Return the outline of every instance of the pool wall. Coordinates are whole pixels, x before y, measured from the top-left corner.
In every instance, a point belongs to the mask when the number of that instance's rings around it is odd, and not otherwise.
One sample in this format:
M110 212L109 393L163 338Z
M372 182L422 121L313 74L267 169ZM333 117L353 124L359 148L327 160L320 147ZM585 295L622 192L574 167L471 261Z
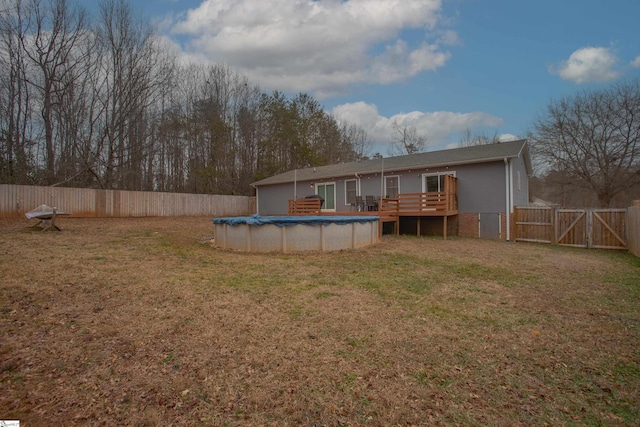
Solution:
M240 250L250 252L270 252L275 251L284 252L307 251L330 251L361 248L375 244L379 242L378 226L378 219L368 218L366 222L355 221L344 223L294 223L284 226L266 223L261 225L245 224L231 225L227 223L214 223L215 245L220 248Z

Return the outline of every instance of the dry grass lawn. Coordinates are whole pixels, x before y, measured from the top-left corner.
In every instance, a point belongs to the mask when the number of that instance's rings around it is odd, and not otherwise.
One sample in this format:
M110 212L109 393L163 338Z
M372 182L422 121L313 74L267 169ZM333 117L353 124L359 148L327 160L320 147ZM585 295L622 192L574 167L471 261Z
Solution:
M20 419L24 426L76 425L143 426L247 426L606 425L640 425L640 261L629 254L477 240L385 236L381 244L365 249L328 253L280 254L248 254L217 249L207 242L214 231L209 218L63 219L63 232L37 232L24 221L0 221L0 419Z

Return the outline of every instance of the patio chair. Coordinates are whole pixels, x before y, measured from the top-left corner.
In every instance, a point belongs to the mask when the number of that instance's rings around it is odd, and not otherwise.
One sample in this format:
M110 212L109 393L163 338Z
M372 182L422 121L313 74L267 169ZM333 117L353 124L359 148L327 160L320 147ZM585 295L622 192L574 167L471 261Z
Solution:
M366 198L366 203L367 211L373 211L377 210L377 203L375 198L371 195L368 195L364 198Z

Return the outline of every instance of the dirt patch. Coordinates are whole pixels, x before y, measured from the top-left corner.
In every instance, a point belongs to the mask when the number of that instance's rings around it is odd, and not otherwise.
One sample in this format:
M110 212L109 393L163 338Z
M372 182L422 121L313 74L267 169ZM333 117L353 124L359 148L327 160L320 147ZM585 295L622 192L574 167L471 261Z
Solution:
M640 331L640 262L628 254L464 239L385 237L380 244L366 249L325 253L281 254L250 254L216 249L209 242L214 233L210 218L63 219L61 233L30 230L23 221L0 221L0 363L0 419L19 419L26 425L350 425L637 425L640 421Z

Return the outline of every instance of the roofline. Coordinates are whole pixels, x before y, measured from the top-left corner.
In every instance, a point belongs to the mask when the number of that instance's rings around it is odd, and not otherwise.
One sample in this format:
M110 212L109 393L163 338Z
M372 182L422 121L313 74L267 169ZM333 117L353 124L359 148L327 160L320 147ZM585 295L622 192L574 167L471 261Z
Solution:
M412 166L405 165L392 167L388 169L384 169L384 162L385 158L375 159L369 159L369 161L378 161L381 165L376 169L371 169L367 171L353 172L348 172L336 171L336 174L329 173L314 177L307 177L300 180L305 182L347 177L351 176L355 173L366 175L374 174L381 171L384 173L391 173L403 171L445 167L452 167L473 164L478 164L503 161L507 159L523 158L529 176L532 172L531 160L528 149L524 148L529 146L526 139L518 139L520 140L508 141L504 143L522 143L516 153L505 154L487 158L476 158L465 160L452 161L432 164L417 163ZM295 182L295 179L289 178L267 183L260 183L260 181L267 180L274 177L269 177L254 182L249 185L255 188L260 186L279 185ZM407 157L412 155L405 155L397 157ZM304 168L303 171L312 168ZM416 153L419 154L429 154L427 153ZM438 150L442 152L447 150ZM351 162L355 164L360 162ZM324 165L328 167L333 165ZM284 173L278 175L286 174Z
M427 168L433 168L449 166L464 165L470 164L485 163L491 162L502 161L506 158L516 158L520 156L507 155L497 157L478 160L472 160L452 162L443 163L421 166L413 167L418 169ZM385 171L401 171L405 170L412 169L411 167L402 167L404 168L385 169Z
M478 159L464 161L443 163L428 165L417 165L413 167L407 167L373 170L369 172L358 172L355 174L364 175L373 174L382 171L386 174L388 172L397 172L415 169L423 169L472 164L486 163L493 162L504 161L505 158L519 158L520 152L516 155L509 155L477 160ZM354 175L354 173L349 173L347 174L336 174L324 176L317 179L304 179L298 182L323 180L324 179L349 177ZM260 186L285 184L295 182L292 180L285 180L280 182L261 184L254 183L250 184L252 187L256 188Z

